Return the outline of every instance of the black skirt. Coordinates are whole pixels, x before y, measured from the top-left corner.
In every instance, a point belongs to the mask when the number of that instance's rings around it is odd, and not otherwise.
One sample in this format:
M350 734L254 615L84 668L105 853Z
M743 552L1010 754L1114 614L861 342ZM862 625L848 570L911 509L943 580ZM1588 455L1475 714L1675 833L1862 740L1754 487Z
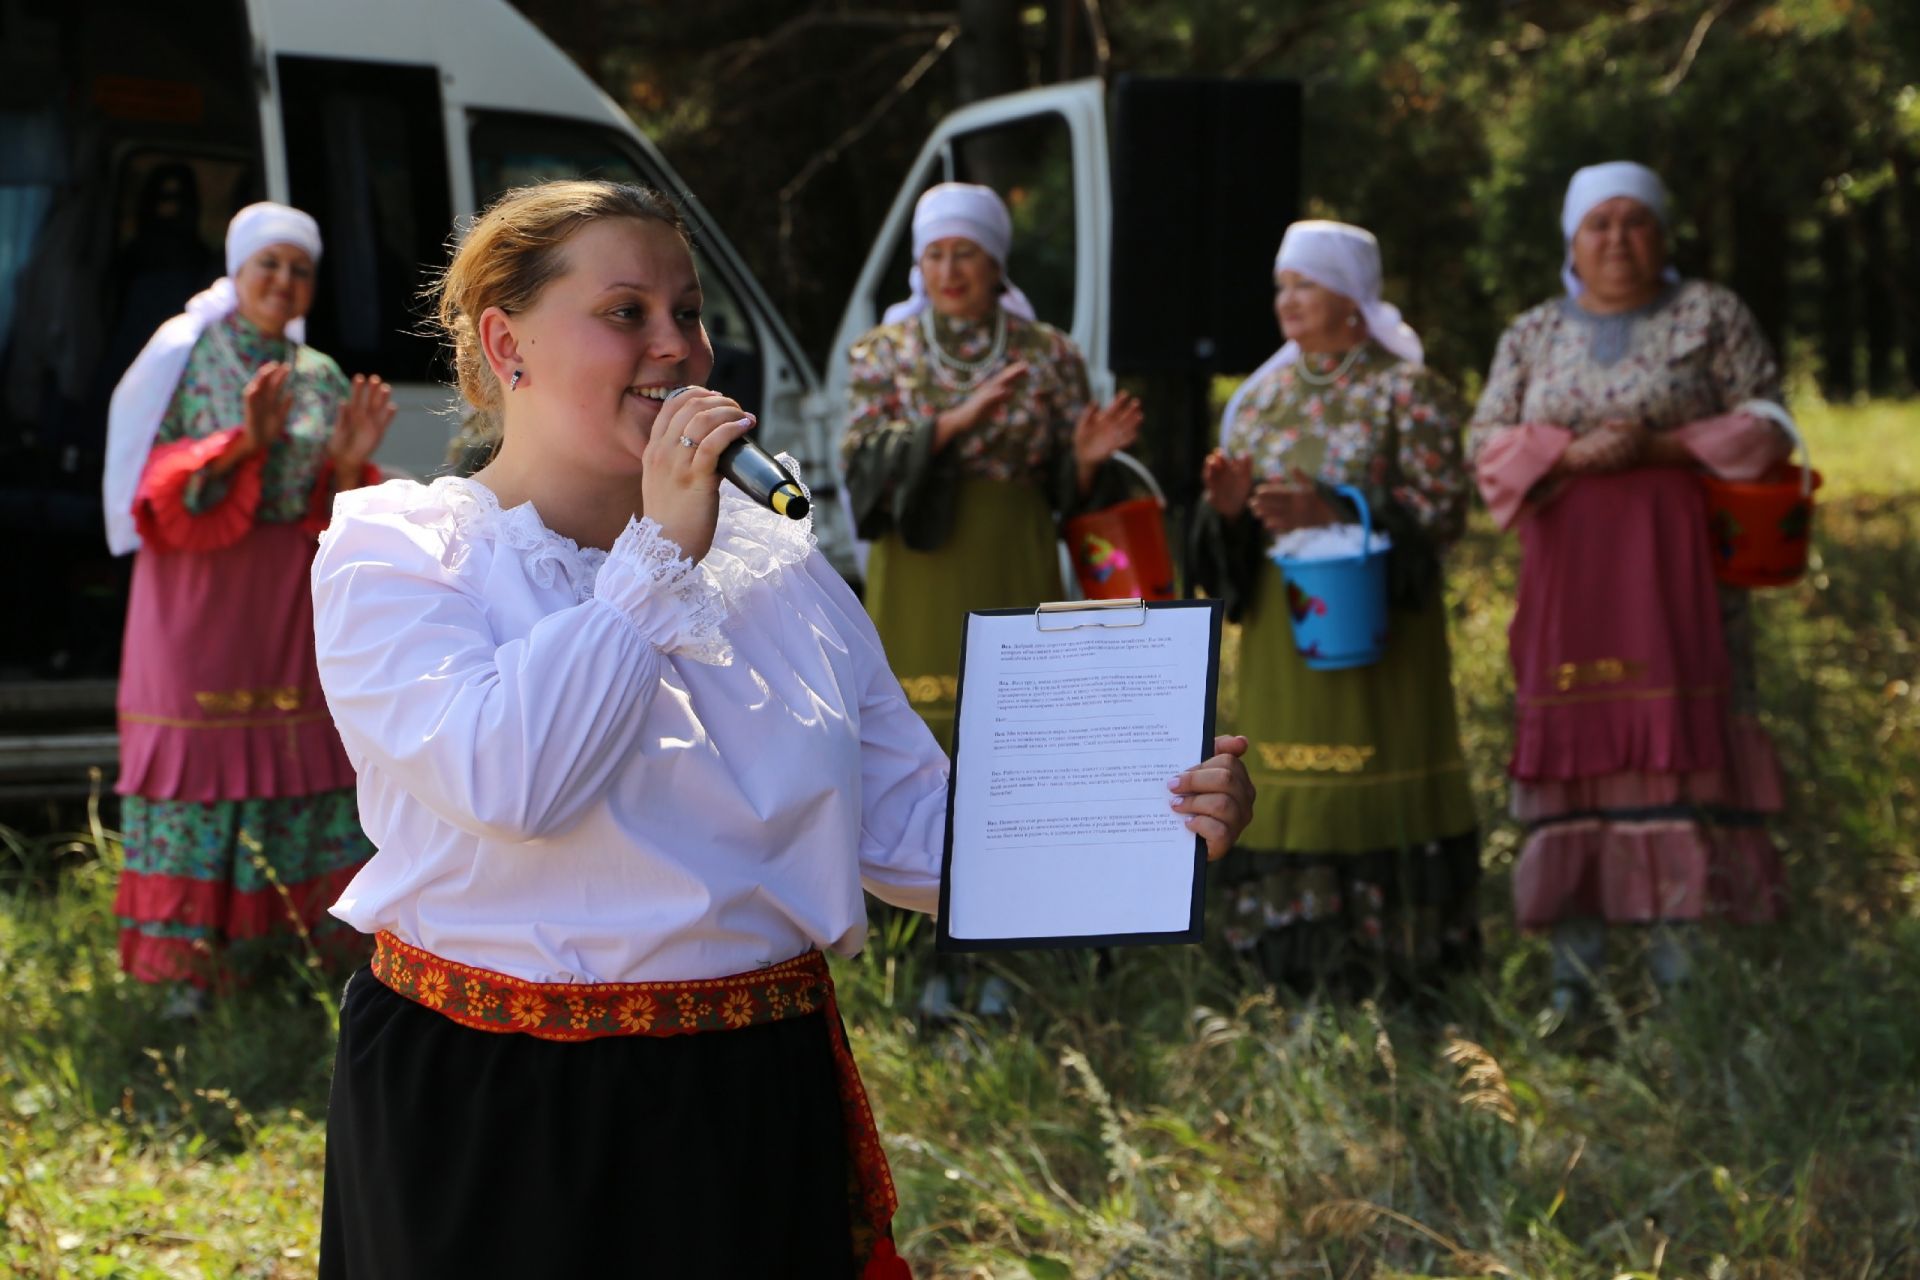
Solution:
M737 1030L667 1037L615 1036L572 1043L470 1029L393 992L362 969L347 983L329 1108L320 1264L322 1280L439 1280L443 1278L599 1276L829 1277L854 1275L849 1216L847 1151L827 1011Z

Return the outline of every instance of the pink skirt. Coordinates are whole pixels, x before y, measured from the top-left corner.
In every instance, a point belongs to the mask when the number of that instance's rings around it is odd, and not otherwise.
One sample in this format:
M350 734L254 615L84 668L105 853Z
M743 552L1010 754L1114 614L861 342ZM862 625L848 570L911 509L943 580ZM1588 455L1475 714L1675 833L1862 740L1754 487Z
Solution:
M257 523L239 541L218 550L162 552L145 547L137 554L130 597L118 698L121 755L120 794L200 802L307 795L354 785L354 777L318 684L309 575L317 543L314 533L297 525Z
M1625 923L1697 919L1712 913L1747 922L1773 920L1782 906L1780 861L1760 816L1780 809L1782 788L1771 742L1759 723L1731 715L1732 675L1709 556L1703 500L1696 478L1680 469L1653 468L1570 480L1555 498L1521 518L1523 563L1510 647L1516 682L1513 813L1530 826L1515 874L1516 914L1525 929L1585 916Z

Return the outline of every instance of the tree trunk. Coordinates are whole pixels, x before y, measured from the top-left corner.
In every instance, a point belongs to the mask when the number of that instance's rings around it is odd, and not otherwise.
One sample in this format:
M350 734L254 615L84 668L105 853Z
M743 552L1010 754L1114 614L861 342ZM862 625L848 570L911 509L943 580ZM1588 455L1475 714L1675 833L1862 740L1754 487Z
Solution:
M1887 226L1891 203L1883 192L1857 211L1856 224L1859 231L1861 316L1866 352L1866 388L1872 396L1894 395L1895 306Z
M1852 285L1854 280L1852 242L1847 213L1823 216L1819 236L1819 256L1821 268L1820 313L1822 363L1820 381L1823 394L1829 401L1844 402L1852 399L1858 386L1855 373L1856 315Z
M1790 327L1789 230L1782 206L1774 201L1743 199L1736 196L1728 201L1731 259L1728 283L1754 313L1765 333L1783 360ZM1727 190L1738 191L1737 185L1729 183Z
M956 8L964 31L952 49L956 88L960 102L968 103L1025 88L1019 25L1019 7L1001 0L960 0Z
M1920 390L1920 174L1916 173L1915 157L1910 153L1898 150L1893 157L1896 227L1895 242L1885 271L1892 284L1908 391Z

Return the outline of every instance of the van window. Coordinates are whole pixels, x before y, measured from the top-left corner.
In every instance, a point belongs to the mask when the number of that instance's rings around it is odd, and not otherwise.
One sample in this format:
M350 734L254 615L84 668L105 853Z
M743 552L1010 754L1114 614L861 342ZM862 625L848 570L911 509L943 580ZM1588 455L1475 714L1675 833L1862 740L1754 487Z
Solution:
M31 258L47 211L60 184L66 180L66 156L53 111L0 112L0 349L4 349L12 327L19 274Z
M309 326L309 342L336 359L347 373L375 373L398 382L445 380L435 368L437 342L423 331L420 295L429 273L442 263L452 216L438 72L432 67L281 56L278 63L291 201L319 220L325 244Z
M1065 330L1073 324L1076 280L1073 151L1071 129L1065 117L1053 111L958 135L952 143L954 180L987 185L1001 195L1010 210L1014 230L1007 275L1029 296L1040 319Z
M469 111L469 140L476 202L482 209L511 187L567 178L597 178L651 186L672 194L673 188L632 142L613 129L567 118L498 111ZM696 226L696 264L704 292L704 318L717 360L711 381L753 412L760 413L764 379L758 337L738 290L714 260L700 250Z

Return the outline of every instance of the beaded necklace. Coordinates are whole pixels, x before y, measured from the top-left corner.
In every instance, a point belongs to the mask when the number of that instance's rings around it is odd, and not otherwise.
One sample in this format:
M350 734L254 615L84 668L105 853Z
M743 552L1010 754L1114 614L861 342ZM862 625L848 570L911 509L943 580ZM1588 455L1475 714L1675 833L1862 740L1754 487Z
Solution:
M1295 366L1296 376L1308 385L1327 386L1338 382L1349 373L1361 354L1364 342L1349 349L1344 358L1328 373L1322 375L1310 369L1305 352Z
M936 377L946 386L962 391L969 391L980 383L1005 354L1007 330L1005 310L996 307L992 344L984 356L976 360L964 360L946 351L938 341L933 310L929 308L921 313L920 322L925 343L933 358Z

